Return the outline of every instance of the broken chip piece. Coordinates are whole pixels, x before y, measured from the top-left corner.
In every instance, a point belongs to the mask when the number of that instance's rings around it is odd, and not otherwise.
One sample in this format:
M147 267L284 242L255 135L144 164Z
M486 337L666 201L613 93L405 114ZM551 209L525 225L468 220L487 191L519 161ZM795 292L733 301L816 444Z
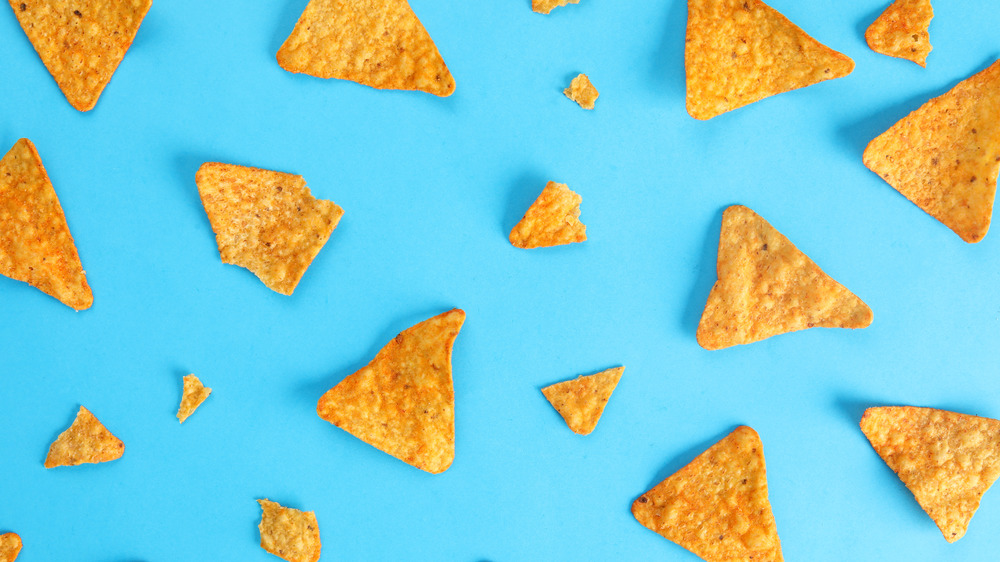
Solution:
M258 501L262 509L262 516L259 527L261 541L260 546L265 550L290 562L315 562L320 559L321 545L318 523L313 511L306 512L282 506L275 502L266 499Z
M865 39L872 50L890 56L910 60L926 68L926 59L932 48L929 41L928 27L934 15L930 0L895 0L869 27L865 33Z
M774 95L811 85L818 82L848 75L853 71L854 63L850 58L821 44L775 10L759 0L689 0L685 55L687 91L687 110L692 117L704 120Z
M861 429L879 455L914 495L918 503L934 521L948 542L955 542L965 534L969 523L979 506L982 496L1000 476L1000 421L993 419L928 408L908 407L873 407L866 410L860 423Z
M436 474L445 471L454 460L454 397L451 360L453 344L465 320L465 311L454 309L407 328L383 347L369 364L346 378L323 395L317 405L317 415L369 444L419 469Z
M183 377L183 389L181 402L178 410L177 417L181 424L198 408L211 393L213 389L204 387L198 377L192 374Z
M0 562L14 562L16 559L22 547L22 542L20 537L15 533L10 532L8 533L0 534Z
M581 0L532 0L532 10L537 13L548 14L555 8L565 6L571 3L576 4Z
M124 443L116 437L87 409L81 406L79 411L74 421L51 445L45 463L45 468L51 468L61 466L73 466L85 463L100 463L118 459L124 454Z
M768 495L765 462L760 438L754 430L742 425L675 473L638 498L632 505L632 513L641 524L709 562L723 562L750 560L757 562L779 562L783 560L780 542Z
M573 432L582 435L588 435L593 431L601 417L610 397L617 385L624 371L624 367L617 367L601 372L554 384L542 389L544 396L562 417Z
M322 78L335 78L349 80L379 89L419 90L439 96L449 96L454 92L455 82L431 37L405 0L310 0L292 32L277 52L279 66L290 72L303 73Z
M564 90L564 94L570 99L578 103L582 108L590 110L594 109L596 100L600 96L597 90L586 75L581 73L571 81L571 85Z
M559 245L586 241L586 226L579 221L581 196L569 189L567 185L550 181L511 232L509 238L513 246L526 249Z

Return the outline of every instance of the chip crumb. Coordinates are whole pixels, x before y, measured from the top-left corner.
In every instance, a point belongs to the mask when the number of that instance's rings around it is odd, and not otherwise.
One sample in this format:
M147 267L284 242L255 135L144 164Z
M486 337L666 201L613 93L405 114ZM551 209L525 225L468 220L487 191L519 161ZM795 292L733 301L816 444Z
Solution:
M532 10L537 13L548 14L555 8L565 6L571 3L576 5L581 0L532 0Z
M0 534L0 562L14 562L16 559L22 547L22 541L18 534L9 531L8 533Z
M624 371L624 367L617 367L597 373L558 383L543 388L542 392L545 397L562 417L573 432L582 435L588 435L594 430L601 417L606 406Z
M910 60L926 68L926 59L932 48L929 41L928 27L934 15L930 0L895 0L866 30L865 39L872 50L885 55Z
M204 387L199 378L192 373L183 377L183 389L181 402L178 410L177 417L182 424L205 400L212 392L211 388Z
M116 437L89 411L85 407L81 406L74 421L51 445L45 463L45 468L52 468L60 466L72 466L88 463L100 463L118 459L124 454L124 443Z
M571 81L571 85L564 90L564 94L570 99L578 103L582 108L590 110L594 109L596 100L600 96L597 90L586 75L581 73Z
M275 502L265 499L257 500L262 509L262 517L259 526L261 541L260 546L265 550L290 562L315 562L320 559L321 545L318 523L313 511L306 512L282 506Z
M569 189L567 185L550 181L533 204L529 208L523 217L512 230L509 237L510 243L516 247L526 249L546 247L586 241L586 226L579 220L580 212L581 196Z

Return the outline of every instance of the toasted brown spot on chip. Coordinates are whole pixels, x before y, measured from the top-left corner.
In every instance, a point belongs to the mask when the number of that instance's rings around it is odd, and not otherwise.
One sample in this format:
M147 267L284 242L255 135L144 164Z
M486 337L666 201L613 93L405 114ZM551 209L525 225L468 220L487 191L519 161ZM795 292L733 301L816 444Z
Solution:
M321 543L317 520L313 511L306 512L282 506L275 502L266 499L258 501L262 509L262 517L259 526L261 541L260 546L265 550L290 562L315 562L320 559Z
M564 94L570 99L578 103L582 108L590 110L594 109L596 100L600 96L597 90L586 75L581 73L571 81L571 85L564 90Z
M118 459L124 454L124 446L123 442L106 429L96 417L82 405L74 421L51 445L45 463L45 468L51 468L61 466L73 466L86 463L100 463Z
M554 384L542 389L542 393L563 418L571 430L577 434L586 435L593 431L601 417L610 397L617 385L624 371L624 367L617 367L601 372Z
M8 533L0 534L0 562L14 562L16 559L22 547L22 542L20 537L15 533Z
M586 226L579 221L581 196L569 189L566 185L550 181L536 200L529 208L524 216L512 230L509 238L512 245L526 249L559 245L586 241Z
M177 415L180 423L182 423L198 408L211 393L213 389L204 387L198 377L192 374L183 377L183 389L182 398Z
M545 14L549 14L554 8L565 6L571 3L576 4L581 0L532 0L532 8L534 12Z
M928 27L934 15L930 0L895 0L871 25L866 31L865 38L871 49L879 53L894 57L910 60L926 68L926 59L932 48L929 41Z

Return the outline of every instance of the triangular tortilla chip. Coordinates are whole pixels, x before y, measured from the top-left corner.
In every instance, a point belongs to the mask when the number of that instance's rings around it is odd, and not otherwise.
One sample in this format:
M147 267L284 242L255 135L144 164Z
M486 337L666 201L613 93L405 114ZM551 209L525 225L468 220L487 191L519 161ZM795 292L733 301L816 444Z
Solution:
M177 415L180 423L182 423L198 408L211 393L212 389L204 387L199 378L192 373L183 377L183 389L182 398Z
M554 384L542 389L542 393L562 417L573 432L583 435L588 435L593 431L601 417L609 399L623 374L624 367L617 367L601 372Z
M906 407L874 407L866 410L860 424L862 430L878 454L899 477L939 528L948 542L955 542L965 534L969 523L979 506L982 496L1000 476L1000 421L993 419L928 408Z
M319 416L373 446L419 469L436 474L445 471L454 460L454 398L451 361L453 343L465 320L465 311L454 309L424 321L402 332L382 348L369 364L346 378L324 394L318 402L317 411Z
M712 350L754 342L779 334L815 327L865 328L872 323L872 310L854 294L823 272L817 265L765 220L747 207L733 205L724 211L717 262L718 279L711 291L697 331L697 340L702 347Z
M704 452L687 465L638 498L632 505L632 513L641 524L708 561L715 562L746 560L757 562L779 562L783 560L780 543L768 495L765 462L761 442L757 433L749 427L742 426Z
M545 14L549 14L554 8L568 5L569 3L577 4L581 0L532 0L532 8L534 12Z
M321 545L318 523L314 511L304 512L296 509L284 507L277 503L265 499L258 501L262 509L262 517L259 526L261 540L260 545L263 549L290 562L315 562L320 559Z
M51 445L45 463L45 468L51 468L59 466L73 466L85 463L100 463L118 459L124 454L124 444L101 424L87 409L81 406L79 411L74 421Z
M327 241L344 212L334 202L313 197L302 176L250 167L217 163L205 163L197 171L196 180L203 204L216 236L222 262L247 268L255 274L271 289L282 294L291 295L308 267Z
M1 535L0 536L0 562L14 562L16 559L22 547L22 542L19 536L15 533L6 533Z
M687 110L692 117L704 120L768 97L822 81L845 76L853 72L854 62L850 58L821 44L775 10L759 0L688 0L688 20L686 37L685 60L687 87Z
M131 45L143 19L151 5L152 0L78 0L71 2L64 0L8 0L24 31L45 65L72 106L81 112L92 109Z
M349 80L380 89L419 90L439 96L449 96L454 92L455 82L432 39L410 7L407 0L311 0L290 35L276 54L280 66L290 72L303 73L322 78L335 78Z
M0 274L27 283L56 298L76 310L88 309L93 303L93 296L85 276L79 256L57 196L34 145L27 139L20 139L0 161Z
M926 68L926 59L932 48L929 41L928 27L934 15L930 0L895 0L866 30L865 39L872 50L890 56L910 60Z
M513 246L526 249L559 245L586 241L586 226L579 221L581 196L569 189L566 185L550 181L511 232L509 238Z
M576 102L584 109L593 110L599 94L597 90L586 75L581 73L571 81L571 85L564 90L564 94L570 99Z
M986 234L990 225L1000 164L1000 73L1000 59L986 69L961 82L942 96L930 100L871 141L864 152L864 164L910 200L952 230L967 242L979 242Z

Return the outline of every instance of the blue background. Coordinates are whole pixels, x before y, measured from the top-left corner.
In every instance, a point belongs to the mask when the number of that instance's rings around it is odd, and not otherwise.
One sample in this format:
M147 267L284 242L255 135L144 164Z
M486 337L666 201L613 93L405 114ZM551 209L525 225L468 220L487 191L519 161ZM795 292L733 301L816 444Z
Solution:
M965 538L950 546L856 426L866 406L911 403L1000 418L995 350L1000 346L1000 232L969 246L862 166L866 142L928 99L989 64L1000 54L992 2L936 2L928 69L869 51L862 34L889 1L867 0L837 4L773 0L770 4L819 40L857 61L853 75L761 101L707 122L695 121L684 109L685 0L616 3L590 0L540 16L526 0L463 2L410 0L458 81L453 97L378 91L356 84L287 73L273 59L307 1L157 0L95 110L80 114L66 102L8 9L0 9L0 142L4 151L22 136L35 141L60 198L95 295L95 306L79 314L23 283L0 277L0 528L23 536L22 561L277 560L258 547L259 497L317 513L327 560L697 560L636 522L629 512L631 501L741 423L756 428L764 442L772 505L788 560L993 560L1000 545L1000 492L989 491ZM812 329L714 353L699 348L693 334L714 278L722 209L735 203L749 205L872 307L876 321L865 331ZM458 456L448 472L434 477L389 457L315 416L318 396L365 363L399 330L456 305L469 313L454 352ZM345 217L290 298L270 291L247 270L222 264L193 177L204 161L230 162L303 174L314 194L342 205ZM548 180L564 182L582 195L588 242L534 252L514 249L506 235ZM573 435L538 391L541 386L620 364L627 370L594 434ZM112 463L46 471L42 465L49 443L69 424L82 403L126 443L125 456ZM175 419L183 375L193 371L215 392L183 427ZM595 112L583 111L560 92L579 71L587 73L601 93Z

